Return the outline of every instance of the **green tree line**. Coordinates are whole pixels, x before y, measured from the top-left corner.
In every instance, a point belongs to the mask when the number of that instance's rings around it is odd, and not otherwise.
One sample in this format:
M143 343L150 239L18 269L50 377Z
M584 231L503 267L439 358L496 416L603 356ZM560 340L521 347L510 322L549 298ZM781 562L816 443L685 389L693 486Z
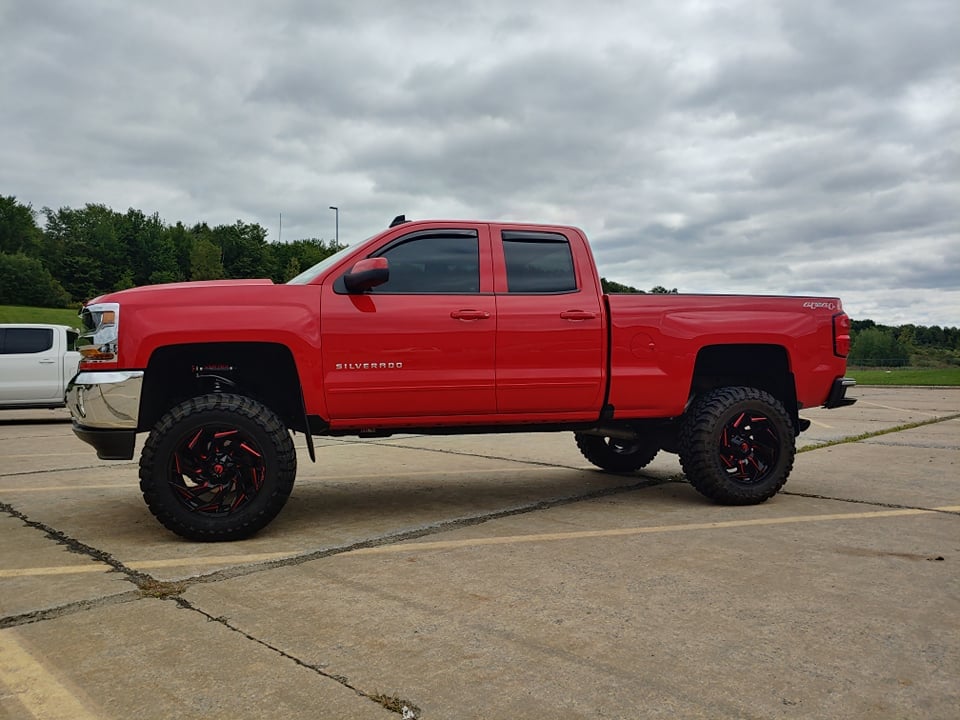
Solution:
M97 203L80 208L44 209L39 213L13 196L0 196L0 305L22 305L40 307L70 307L104 293L141 285L190 280L267 277L282 283L336 251L336 243L310 238L283 243L267 241L267 231L260 225L237 220L234 224L211 227L205 222L188 227L181 222L169 225L156 214L149 215L132 208L123 214ZM905 365L911 363L960 364L960 330L955 327L904 325L894 327L879 325L871 320L853 320L850 362L861 365ZM670 294L678 292L658 285L646 291L601 277L604 292Z
M852 320L851 325L851 349L849 360L850 364L868 366L945 365L960 365L960 328L906 324L898 326L887 326L878 324L871 320Z
M647 291L640 289L601 277L601 286L604 293L611 294L645 294L648 292L651 294L678 294L679 291L675 288L669 290L662 286L658 285Z
M268 277L282 283L339 249L335 243L312 238L283 243L267 241L267 231L260 225L239 220L233 224L210 227L206 222L187 227L181 222L170 225L156 214L149 215L132 208L122 214L100 204L89 204L81 209L63 207L55 211L45 207L39 214L30 205L18 202L14 196L0 196L0 303L45 307L66 307L108 292L135 286L189 280ZM45 222L41 228L37 220L41 214Z

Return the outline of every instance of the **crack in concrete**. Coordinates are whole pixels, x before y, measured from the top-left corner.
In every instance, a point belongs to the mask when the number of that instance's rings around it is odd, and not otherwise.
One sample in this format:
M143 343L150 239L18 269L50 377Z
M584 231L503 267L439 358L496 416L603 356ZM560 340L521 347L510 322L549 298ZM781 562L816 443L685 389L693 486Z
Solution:
M782 491L778 494L832 501L893 509L918 510L933 513L956 516L960 516L960 511L946 510L931 507L894 503L847 498L811 493L788 491Z
M4 629L41 622L95 609L137 601L145 597L139 590L131 590L126 592L103 596L92 599L72 602L57 606L8 616L0 617L0 629Z
M0 502L0 511L5 513L19 520L27 526L40 531L45 534L48 538L65 547L71 552L86 556L96 561L110 566L113 570L123 574L139 588L145 582L152 580L149 575L134 570L126 566L107 552L86 544L67 535L63 532L41 522L31 519L24 513L7 503Z
M107 552L86 544L44 523L31 519L24 513L7 503L0 502L0 511L20 521L26 526L41 532L49 539L64 547L70 552L85 556L110 568L105 572L116 572L135 585L137 589L103 596L95 599L78 601L44 609L4 617L0 617L0 628L5 628L34 623L106 606L134 601L145 596L144 594L159 583L151 576L128 567Z
M641 481L585 493L544 500L469 517L457 518L403 531L385 534L346 545L330 547L279 560L231 568L170 583L159 581L147 574L129 568L109 553L79 541L52 527L29 517L9 504L0 502L0 511L43 533L50 539L74 552L105 564L134 584L137 589L55 607L0 618L0 629L50 620L76 613L151 597L174 601L180 608L195 612L254 642L320 676L338 683L364 698L408 719L419 718L421 711L415 704L393 696L367 692L353 685L347 677L329 672L322 666L309 663L237 627L223 617L214 617L181 596L189 587L198 583L212 583L278 568L293 566L359 549L398 543L509 517L670 483L687 482L681 473L662 478L640 474ZM366 440L336 439L345 444L369 444L460 456L468 456L534 466L583 471L583 467L455 450L419 447L414 445ZM834 442L804 447L797 452L811 451L846 443L853 443L879 436L955 419L960 415L951 415L842 439ZM836 497L810 493L783 491L786 495L897 509L915 509L960 516L960 512L947 511L901 504ZM7 473L0 477L25 476L105 467L105 465Z
M960 418L960 413L943 416L938 416L924 420L866 432L856 435L816 443L800 447L796 450L797 454L833 447L845 444L850 444L878 437L954 420Z
M214 616L182 597L177 596L171 598L180 608L197 613L211 622L215 622L251 641L302 667L339 684L355 693L359 696L377 704L384 708L401 716L406 720L415 720L420 717L420 708L415 704L407 700L378 693L371 693L363 690L355 685L345 676L329 672L323 666L310 663L236 626L223 616Z
M26 471L22 471L7 473L0 473L0 478L16 477L78 471L81 470L90 470L139 465L135 462L125 462L123 463L112 463L108 465L103 464L74 467L45 469Z
M500 519L634 491L672 482L674 478L658 478L646 476L638 482L595 490L591 492L543 500L472 516L456 518L396 532L388 533L352 543L324 548L295 556L248 565L236 566L192 577L187 580L189 584L218 582L283 567L289 567L362 549L384 546L435 535L452 530L475 526Z
M128 567L108 553L81 542L43 523L33 520L9 504L0 503L0 510L16 518L28 526L41 531L49 538L71 551L84 555L109 566L111 570L122 574L136 586L137 590L66 604L52 608L0 618L0 628L34 623L121 602L127 602L146 597L179 598L180 594L194 584L219 582L284 567L290 567L360 549L392 544L442 533L450 530L479 525L494 520L633 491L671 482L672 478L657 478L648 476L638 482L540 501L468 517L457 518L397 532L385 534L348 544L325 548L276 560L232 567L172 582L159 581L152 576Z

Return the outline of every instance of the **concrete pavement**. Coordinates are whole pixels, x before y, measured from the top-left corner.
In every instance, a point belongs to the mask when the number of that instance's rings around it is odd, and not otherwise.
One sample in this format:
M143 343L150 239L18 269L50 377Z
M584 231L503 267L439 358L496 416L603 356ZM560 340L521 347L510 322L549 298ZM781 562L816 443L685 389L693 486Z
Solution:
M139 497L136 463L105 463L72 435L63 411L0 412L0 718L677 718L955 718L960 708L960 388L857 388L858 405L801 413L812 421L786 490L764 505L736 509L709 504L684 483L676 456L662 454L641 474L608 476L581 458L569 434L439 437L405 436L377 440L317 439L317 464L302 452L296 489L282 514L260 535L240 543L206 545L184 542L155 523Z

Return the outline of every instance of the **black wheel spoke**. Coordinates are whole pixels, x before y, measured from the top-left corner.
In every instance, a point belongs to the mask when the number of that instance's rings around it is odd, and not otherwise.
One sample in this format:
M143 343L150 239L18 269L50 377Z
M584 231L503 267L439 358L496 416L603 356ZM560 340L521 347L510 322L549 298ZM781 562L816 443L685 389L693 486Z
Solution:
M780 440L774 425L767 416L757 413L737 412L721 430L718 443L718 458L725 472L734 480L748 484L763 482L770 471L776 464L779 456Z
M184 435L172 457L169 481L181 503L190 511L208 515L224 515L240 510L255 497L262 487L266 470L263 454L254 439L246 436L239 428L213 426L200 428Z

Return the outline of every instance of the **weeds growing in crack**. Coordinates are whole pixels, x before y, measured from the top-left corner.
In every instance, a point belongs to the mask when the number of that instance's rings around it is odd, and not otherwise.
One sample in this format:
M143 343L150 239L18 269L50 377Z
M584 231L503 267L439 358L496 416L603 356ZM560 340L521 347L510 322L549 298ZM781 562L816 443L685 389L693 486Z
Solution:
M417 720L420 716L420 708L408 701L402 699L395 696L378 693L370 696L370 699L384 707L386 709L401 715L404 720Z
M141 596L162 599L180 596L188 587L188 582L167 582L156 580L151 578L143 581L138 584Z
M900 425L875 431L869 431L856 435L804 446L798 449L797 453L812 451L844 444L854 443L872 438L918 428L960 418L960 414L949 415Z

